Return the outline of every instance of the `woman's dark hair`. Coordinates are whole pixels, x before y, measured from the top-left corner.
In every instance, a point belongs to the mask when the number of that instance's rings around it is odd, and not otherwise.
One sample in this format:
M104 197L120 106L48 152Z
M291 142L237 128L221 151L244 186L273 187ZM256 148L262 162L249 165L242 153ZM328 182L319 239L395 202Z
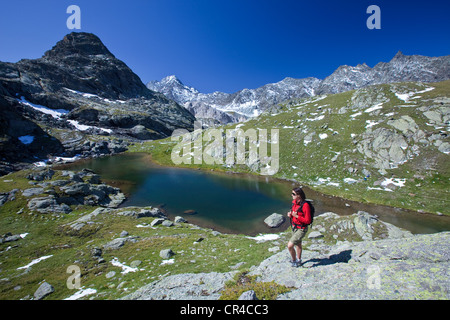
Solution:
M303 202L306 198L304 191L303 192L302 188L298 187L296 188L293 189L293 190L296 194L300 196L300 197Z

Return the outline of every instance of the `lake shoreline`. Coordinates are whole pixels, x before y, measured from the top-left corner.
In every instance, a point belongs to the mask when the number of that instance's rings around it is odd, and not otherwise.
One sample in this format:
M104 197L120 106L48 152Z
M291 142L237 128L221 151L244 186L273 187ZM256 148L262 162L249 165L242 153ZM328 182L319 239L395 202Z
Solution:
M387 222L394 223L399 220L408 220L408 218L418 220L431 220L438 224L443 223L444 227L440 227L436 230L415 232L413 227L412 233L431 233L449 230L448 226L445 226L448 216L440 216L430 213L426 214L407 209L367 202L361 202L340 197L320 192L308 186L289 179L284 179L277 177L265 177L252 173L246 172L228 171L206 168L181 167L172 165L162 164L153 157L151 153L145 152L125 152L120 155L136 155L146 162L146 165L155 166L161 168L167 168L202 172L208 174L213 174L226 177L234 176L253 179L260 179L273 181L292 188L301 184L306 190L307 198L311 198L314 200L317 196L308 196L312 194L318 194L323 198L337 206L346 207L336 213L343 215L350 215L359 211L364 211L366 207L371 206L372 210L365 210L370 213L378 216ZM212 223L207 221L202 221L201 217L188 216L185 218L190 218L196 224L209 228L216 229L222 232L238 234L243 233L238 231L233 232L232 230L225 228L219 228ZM275 230L268 228L263 222L265 217L260 220L260 225L257 229L259 233L265 233L278 232L283 230ZM318 214L330 211L336 212L333 205L326 210L317 212ZM96 159L83 159L75 163L77 165ZM61 165L54 166L60 168L70 167L73 163ZM167 213L171 216L180 215L176 212L169 212ZM386 219L384 212L397 212L393 215L389 213ZM286 213L290 202L286 197ZM285 223L282 227L286 229L289 226ZM114 180L103 179L109 183ZM196 208L186 208L190 210ZM284 215L284 211L279 213ZM272 214L268 212L267 216ZM252 232L253 236L256 233Z
M362 197L355 196L344 192L336 193L328 192L327 188L320 188L320 186L313 186L304 182L292 179L269 176L265 176L271 179L287 183L291 183L293 187L297 186L304 187L315 192L320 193L325 196L336 197L349 201L374 205L379 205L395 209L400 209L405 210L423 215L444 216L450 217L450 213L442 213L440 214L428 211L420 210L415 210L405 207L388 205L380 202L372 201L368 201ZM150 157L149 161L161 167L176 168L194 170L200 170L206 172L213 172L213 173L229 175L235 174L245 176L265 177L253 172L228 171L219 167L207 168L195 164L189 165L171 165L167 163L156 160L151 153L143 151L132 151L128 150L122 154L134 153L139 154L144 154Z

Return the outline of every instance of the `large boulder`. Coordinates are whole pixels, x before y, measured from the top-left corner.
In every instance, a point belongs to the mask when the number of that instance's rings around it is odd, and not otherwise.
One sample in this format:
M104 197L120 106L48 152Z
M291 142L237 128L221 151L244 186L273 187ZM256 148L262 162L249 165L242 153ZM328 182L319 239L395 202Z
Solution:
M266 224L267 225L272 228L276 228L283 224L285 220L285 217L282 215L277 213L273 213L273 214L267 217L264 221Z
M358 211L353 221L356 232L360 235L363 240L372 240L372 238L373 228L370 226L374 224L378 221L377 217L374 216L364 211Z
M40 285L40 286L36 291L34 294L34 296L36 300L40 300L44 298L55 291L53 286L46 282L45 282Z
M36 211L42 213L69 213L72 211L70 207L66 204L62 203L63 204L59 204L56 198L52 195L46 197L32 198L28 203L28 208L33 211Z
M174 255L176 254L170 249L165 249L160 251L160 257L164 259L169 259Z

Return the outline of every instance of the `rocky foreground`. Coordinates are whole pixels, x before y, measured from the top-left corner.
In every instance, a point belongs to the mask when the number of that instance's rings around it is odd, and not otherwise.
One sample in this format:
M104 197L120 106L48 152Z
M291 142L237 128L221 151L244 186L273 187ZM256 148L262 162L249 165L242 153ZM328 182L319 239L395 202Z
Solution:
M176 216L172 222L161 209L150 207L119 207L126 196L118 189L103 183L98 175L88 169L77 172L43 168L12 174L0 182L11 191L0 193L0 211L2 218L0 229L0 299L111 299L168 300L235 299L226 293L237 276L247 274L255 284L284 289L278 296L261 296L256 292L257 299L448 299L450 284L448 275L450 255L448 248L450 232L422 235L416 235L380 220L375 216L363 211L347 216L340 216L330 211L317 216L303 243L303 265L298 268L291 267L289 254L285 248L290 235L290 230L270 229L277 233L250 237L239 235L225 234L188 223L182 216ZM82 273L82 288L74 293L66 284L67 267L79 266Z
M314 227L320 229L329 222L340 229L340 235L355 232L370 240L360 241L338 241L333 245L325 244L324 235L319 231L309 232L309 239L305 241L308 245L308 249L303 251L303 265L298 268L291 267L289 261L290 257L288 251L284 249L265 260L261 264L251 267L249 275L257 276L257 282L273 282L289 287L290 291L278 296L278 300L296 299L449 299L450 281L448 275L450 255L448 248L450 232L425 235L414 235L382 222L387 228L389 235L386 239L372 240L377 238L374 231L376 225L371 222L371 216L360 212L353 220L343 219L332 213L327 213L317 219L321 225ZM231 280L237 271L223 273L211 272L212 273L184 274L173 275L150 283L124 298L141 300L154 299L167 299L172 300L187 299L219 299L227 281ZM366 225L361 224L364 220Z
M273 281L295 288L290 292L278 297L280 299L448 299L450 284L448 276L450 254L448 250L448 242L450 238L450 232L440 234L415 236L405 239L395 239L374 241L319 247L315 250L309 250L304 252L303 258L305 262L302 268L293 269L288 266L288 254L286 250L271 257L252 270L252 274L259 275L259 281Z

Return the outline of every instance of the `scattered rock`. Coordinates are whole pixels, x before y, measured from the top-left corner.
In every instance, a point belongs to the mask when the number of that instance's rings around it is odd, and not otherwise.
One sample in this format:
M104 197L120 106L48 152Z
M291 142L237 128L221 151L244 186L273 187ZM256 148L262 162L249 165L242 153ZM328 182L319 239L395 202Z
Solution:
M308 238L311 239L319 239L324 237L323 234L322 234L318 231L313 231L309 233Z
M199 238L195 241L193 242L195 243L199 243L205 239L202 237L201 237Z
M130 129L130 135L138 139L143 140L149 140L154 138L155 136L154 132L148 129L142 125L137 125Z
M240 262L232 266L230 266L230 269L234 270L238 270L241 266L245 264L245 262Z
M0 193L0 206L1 206L8 201L8 198L9 194L7 193Z
M118 238L111 241L104 245L104 247L105 249L116 250L125 245L126 239L124 238Z
M165 220L166 219L157 218L153 220L150 225L153 227L157 225L162 224Z
M277 213L273 213L273 214L267 217L264 221L266 224L267 225L272 228L276 228L283 224L285 220L285 217L282 215Z
M49 169L46 169L42 170L38 170L40 171L30 173L27 177L27 179L37 181L51 180L51 179L55 173L53 170Z
M353 220L356 231L361 237L364 240L372 240L372 236L373 230L371 226L373 224L377 222L379 220L374 216L369 214L369 213L362 211L358 211L355 218Z
M160 255L161 258L165 259L169 259L174 255L176 254L170 249L163 249L165 250L161 250L159 255Z
M101 257L102 253L102 249L100 248L93 248L91 251L91 256L97 258Z
M250 290L241 294L241 296L237 299L240 300L258 300L256 296L256 294L254 290Z
M22 195L25 197L29 197L39 195L45 192L43 188L31 188L23 191Z
M150 217L158 217L162 218L166 216L165 215L159 208L152 208L150 209L141 209L139 213L137 214L137 218Z
M22 239L21 235L13 235L13 234L9 232L0 237L0 244L3 243L18 241L18 240Z
M167 227L171 227L175 224L171 221L169 220L164 220L162 223L162 225Z
M383 169L383 170L395 168L409 159L413 157L414 153L410 149L406 139L402 134L396 133L394 129L378 128L373 131L367 131L362 134L362 138L357 145L357 150L368 158L373 160L374 162L373 166L378 169Z
M41 213L64 213L66 214L71 212L72 211L70 207L66 204L63 203L61 204L58 203L56 198L52 195L46 197L34 198L29 201L27 205L29 209L33 211L37 211Z
M130 236L129 237L123 238L117 238L109 242L103 246L105 248L103 249L116 250L120 248L125 245L126 242L137 242L138 237Z
M15 200L15 194L20 190L18 189L13 189L12 191L5 193L0 193L0 207L8 201L12 201Z
M135 260L131 262L130 265L131 268L137 268L140 264L141 266L142 261L140 260Z
M49 284L50 283L45 282L44 283L40 285L40 286L34 294L34 296L36 300L40 300L44 298L54 292L54 287Z
M123 193L119 192L115 194L110 194L109 197L110 200L107 206L110 208L116 208L120 206L126 199L126 197Z
M70 185L71 186L62 187L61 190L68 195L77 195L86 196L90 194L91 193L91 189L89 184L85 183L77 182Z
M187 223L187 220L180 216L176 216L174 220L175 223Z

